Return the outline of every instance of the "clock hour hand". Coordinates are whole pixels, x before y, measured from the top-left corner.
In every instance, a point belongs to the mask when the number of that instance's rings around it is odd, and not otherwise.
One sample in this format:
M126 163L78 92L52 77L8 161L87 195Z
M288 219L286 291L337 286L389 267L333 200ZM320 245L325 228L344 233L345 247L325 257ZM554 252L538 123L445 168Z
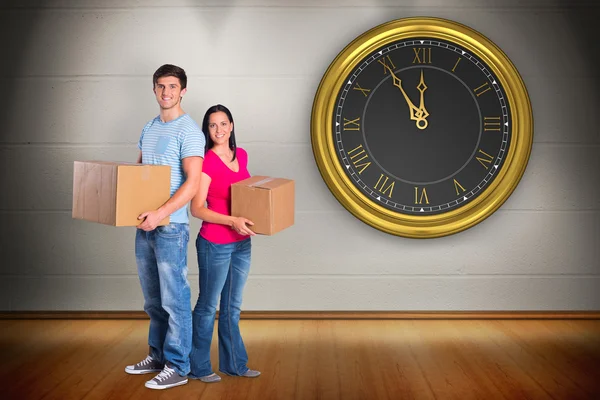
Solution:
M420 106L419 108L414 105L402 87L402 82L394 73L390 67L384 64L384 68L386 68L390 73L392 77L392 81L394 86L398 87L402 93L409 108L410 114L410 119L415 121L417 128L421 129L425 129L428 124L426 118L429 114L426 110L424 106L424 92L427 88L424 83L423 79L423 75L421 73L421 81L417 88L421 93Z

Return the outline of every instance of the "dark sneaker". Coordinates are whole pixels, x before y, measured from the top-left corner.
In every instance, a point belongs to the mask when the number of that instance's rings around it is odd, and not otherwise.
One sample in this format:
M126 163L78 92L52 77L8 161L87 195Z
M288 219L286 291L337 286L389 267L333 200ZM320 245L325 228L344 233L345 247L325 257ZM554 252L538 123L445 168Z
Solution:
M186 384L188 380L186 376L180 376L175 370L171 368L167 365L165 365L162 371L155 377L151 380L147 381L145 384L146 387L152 389L165 389L177 386Z
M145 359L134 365L130 365L126 366L125 371L130 374L145 374L150 373L159 372L163 369L163 365L156 361L150 356L147 356Z

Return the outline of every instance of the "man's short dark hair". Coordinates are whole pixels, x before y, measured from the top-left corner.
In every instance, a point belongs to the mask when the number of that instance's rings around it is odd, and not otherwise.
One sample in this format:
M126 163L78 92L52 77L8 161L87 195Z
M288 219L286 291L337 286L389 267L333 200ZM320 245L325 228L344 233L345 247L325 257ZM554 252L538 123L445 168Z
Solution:
M178 78L180 82L181 89L185 89L187 86L187 77L185 71L181 68L177 66L169 64L164 64L156 70L153 76L153 89L156 84L158 79L162 77L171 76Z

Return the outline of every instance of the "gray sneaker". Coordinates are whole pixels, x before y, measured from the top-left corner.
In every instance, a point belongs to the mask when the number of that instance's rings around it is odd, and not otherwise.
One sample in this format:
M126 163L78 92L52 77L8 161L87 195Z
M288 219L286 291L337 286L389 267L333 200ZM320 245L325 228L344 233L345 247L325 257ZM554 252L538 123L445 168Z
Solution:
M165 389L177 386L186 384L188 380L186 376L181 376L172 368L169 365L165 365L162 371L155 377L151 380L147 381L145 384L146 387L152 389Z
M212 373L212 374L198 378L199 380L205 383L215 383L221 381L221 377L215 373Z
M221 370L219 371L226 375L231 376L238 376L251 378L255 378L261 375L261 372L256 370L248 369L244 374L240 375L233 375L225 372Z
M241 376L251 378L255 378L261 375L261 372L256 370L249 369Z
M159 372L163 369L163 365L158 362L148 355L145 359L134 365L129 365L125 367L125 372L129 374L145 374L150 373Z

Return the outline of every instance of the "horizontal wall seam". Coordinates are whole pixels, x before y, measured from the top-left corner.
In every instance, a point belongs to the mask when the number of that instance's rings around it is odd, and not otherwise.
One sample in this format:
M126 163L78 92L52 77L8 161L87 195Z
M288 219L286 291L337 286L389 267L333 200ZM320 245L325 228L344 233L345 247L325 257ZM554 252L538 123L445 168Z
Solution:
M546 213L551 214L571 213L576 214L595 214L600 212L600 207L595 208L575 209L555 209L551 210L535 209L499 209L494 213L517 213L540 214ZM72 209L0 209L0 214L4 215L17 214L57 214L72 213ZM329 214L333 215L338 214L345 214L348 212L343 209L321 210L300 210L296 209L295 214Z
M141 80L146 81L150 78L148 74L126 74L110 73L108 74L71 74L67 75L59 74L38 74L18 75L6 74L0 77L0 81L31 80L56 80L62 83L79 82L94 82L102 80L124 79ZM323 74L300 74L296 73L288 74L244 74L240 75L206 74L193 74L187 74L188 81L196 79L203 79L246 80L251 79L263 81L266 80L311 80L315 79L320 80ZM555 82L557 79L571 82L584 81L589 81L590 78L598 78L600 74L592 71L588 74L580 74L576 77L568 78L560 74L544 75L545 80ZM521 76L524 80L533 79L540 79L540 75L528 74L523 73Z
M44 12L48 11L57 12L126 12L144 10L202 10L229 9L244 10L268 10L273 9L289 11L294 9L303 10L332 10L336 11L340 9L397 9L416 10L429 9L437 11L444 10L470 10L503 11L515 11L519 12L524 10L553 13L561 11L586 9L595 4L591 2L582 4L538 5L525 5L519 4L500 6L496 4L492 6L484 5L448 5L441 7L437 5L394 5L390 4L364 5L346 5L342 4L334 5L317 4L293 5L221 5L173 5L165 6L151 5L140 5L124 7L79 7L41 6L30 7L26 6L20 7L2 7L0 11L37 12Z
M92 148L115 147L126 147L137 146L138 141L124 142L81 142L77 143L63 142L29 142L0 142L0 150L4 148L19 148L23 147L34 148ZM534 141L533 146L555 147L568 148L600 148L600 142L578 142ZM293 147L312 147L308 137L307 141L299 142L258 141L244 141L243 146L251 145L270 146Z
M559 278L592 279L600 279L600 274L490 274L437 274L433 275L421 274L335 274L308 274L304 275L292 274L288 275L262 274L250 273L249 279L281 280L290 279L294 280L307 279L321 280L332 279L346 279L350 280L355 279L428 279L495 279L536 279ZM53 279L76 278L93 278L95 277L116 279L125 278L138 278L138 274L48 274L32 275L10 274L0 274L1 278L34 279L46 278ZM197 273L189 272L187 276L198 276Z
M240 319L366 319L600 319L600 311L579 311L575 310L569 311L558 310L554 311L461 311L333 311L310 311L241 311ZM132 311L0 311L0 320L13 319L149 319L144 311L130 310ZM217 311L217 320L219 312Z
M29 75L20 75L16 76L4 75L0 78L0 81L29 80L57 80L65 83L74 82L84 82L115 79L132 79L148 81L152 75L144 74L72 74L68 75L54 74L31 74ZM257 80L272 79L304 79L316 77L318 75L308 74L267 74L263 75L257 74L228 75L218 74L186 74L188 78L188 82L192 79L225 79L229 80L234 79L241 79L246 80L249 78L253 78ZM572 81L577 78L567 80Z

